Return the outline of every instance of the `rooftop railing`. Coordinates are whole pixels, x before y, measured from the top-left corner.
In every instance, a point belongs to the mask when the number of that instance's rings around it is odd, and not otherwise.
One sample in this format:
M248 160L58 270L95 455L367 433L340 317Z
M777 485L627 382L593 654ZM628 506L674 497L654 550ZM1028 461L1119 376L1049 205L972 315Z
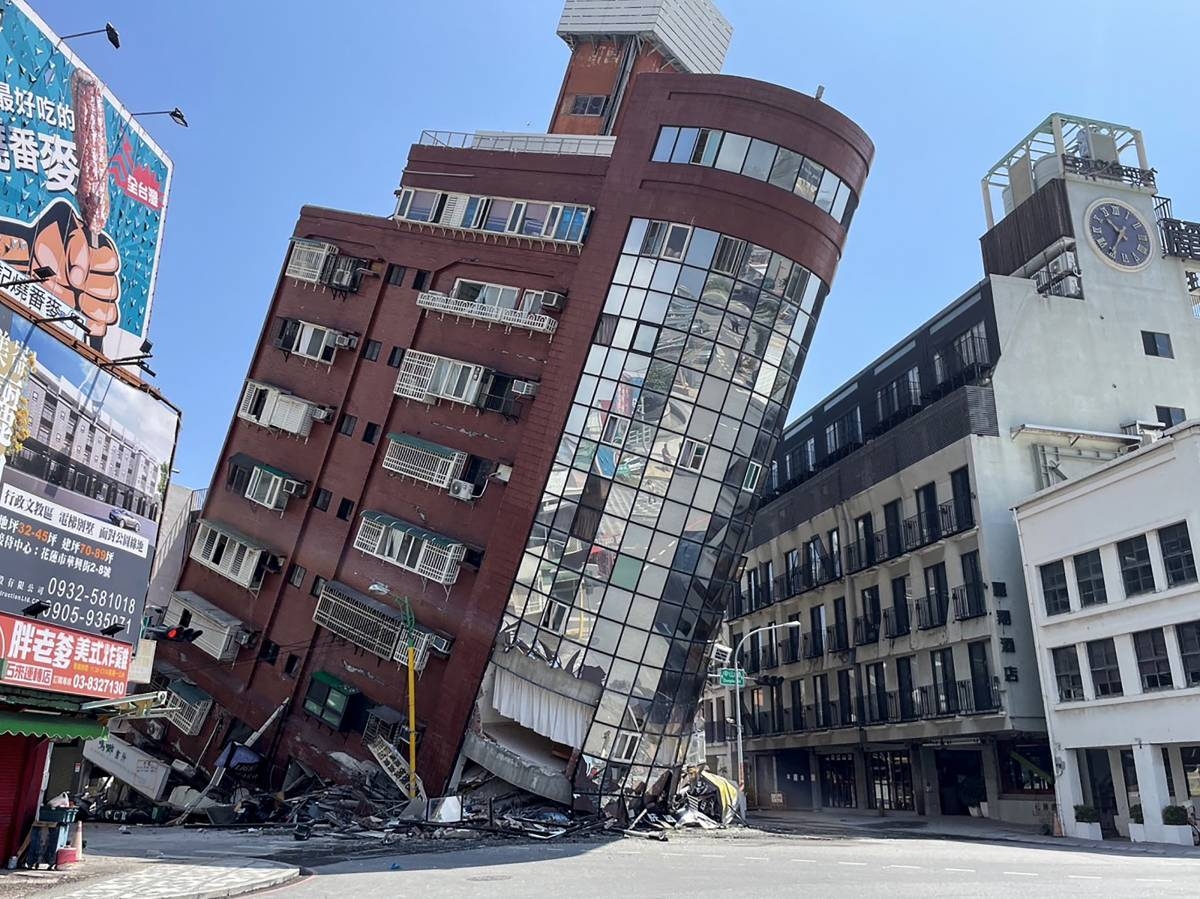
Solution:
M493 151L605 157L611 156L617 138L610 136L585 136L506 132L463 132L426 130L421 133L419 145L461 149L472 149Z

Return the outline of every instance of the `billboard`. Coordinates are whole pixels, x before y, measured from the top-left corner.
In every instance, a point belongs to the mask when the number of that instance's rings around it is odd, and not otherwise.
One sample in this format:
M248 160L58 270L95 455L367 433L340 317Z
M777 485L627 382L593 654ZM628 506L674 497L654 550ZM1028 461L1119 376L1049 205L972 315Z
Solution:
M106 699L116 699L125 697L132 651L129 645L63 628L34 619L0 613L0 683L40 690Z
M153 801L157 801L161 798L171 770L170 766L117 737L111 735L105 739L89 740L84 743L83 757L116 777Z
M164 217L171 176L171 162L94 75L22 0L0 0L0 283L31 276L33 268L48 267L54 273L40 284L23 285L11 293L38 316L80 315L85 328L64 321L60 325L112 359L136 354L147 334Z
M178 429L178 412L145 390L138 389L84 358L57 338L3 307L0 311L0 612L29 616L41 623L132 644L138 639L155 545Z

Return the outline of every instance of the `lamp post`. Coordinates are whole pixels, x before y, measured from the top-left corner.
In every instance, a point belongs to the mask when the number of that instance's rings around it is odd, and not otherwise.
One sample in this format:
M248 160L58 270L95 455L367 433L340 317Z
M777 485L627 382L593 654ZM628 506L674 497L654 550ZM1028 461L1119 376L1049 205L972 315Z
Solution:
M736 684L742 679L739 675L741 671L740 659L741 647L750 637L760 633L793 627L800 628L802 624L798 621L790 621L765 626L753 629L743 636L734 649L733 656L735 675L735 685L731 690L737 734L737 783L744 791L743 728L740 687Z
M119 33L112 23L106 23L104 28L75 33L67 35L63 35L60 39L64 41L80 37L101 34L105 34L110 44L116 49L120 49L120 38Z
M170 110L151 111L132 113L133 117L141 117L161 115L165 115L171 118L174 122L182 127L188 127L188 123L184 114L178 106Z
M0 283L0 287L5 289L13 287L36 283L41 283L54 276L55 271L47 266L39 266L33 270L33 277L25 278L7 282Z

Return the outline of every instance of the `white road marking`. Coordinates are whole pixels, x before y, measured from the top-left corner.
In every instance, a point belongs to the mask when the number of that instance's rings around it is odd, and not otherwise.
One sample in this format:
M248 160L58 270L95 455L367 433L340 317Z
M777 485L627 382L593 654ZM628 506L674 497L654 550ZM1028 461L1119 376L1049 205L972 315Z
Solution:
M949 872L968 873L975 873L976 869L950 867L946 867L942 870Z
M744 860L765 861L770 860L766 857L744 856Z
M838 864L845 866L865 866L868 864L866 862L844 861L839 861Z
M794 863L816 863L816 860L812 859L804 858L796 858L790 860Z
M888 868L896 869L917 870L921 870L921 866L909 865L893 864L885 866Z
M1040 874L1033 872L1002 871L1002 873L1006 875L1017 876L1025 876L1036 877Z
M1168 879L1158 879L1142 878L1138 878L1135 882L1152 883L1171 883L1172 881Z
M717 854L707 854L698 856L701 858L712 859L722 859L726 856Z
M1067 875L1068 879L1098 880L1102 880L1102 877L1097 875Z

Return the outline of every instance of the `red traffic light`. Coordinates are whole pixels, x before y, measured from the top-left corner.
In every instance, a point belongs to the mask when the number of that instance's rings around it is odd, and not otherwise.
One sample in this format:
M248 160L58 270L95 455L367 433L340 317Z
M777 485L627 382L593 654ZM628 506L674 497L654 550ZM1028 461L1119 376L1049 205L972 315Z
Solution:
M178 626L166 627L161 625L146 628L144 634L149 640L190 643L203 634L202 630Z

